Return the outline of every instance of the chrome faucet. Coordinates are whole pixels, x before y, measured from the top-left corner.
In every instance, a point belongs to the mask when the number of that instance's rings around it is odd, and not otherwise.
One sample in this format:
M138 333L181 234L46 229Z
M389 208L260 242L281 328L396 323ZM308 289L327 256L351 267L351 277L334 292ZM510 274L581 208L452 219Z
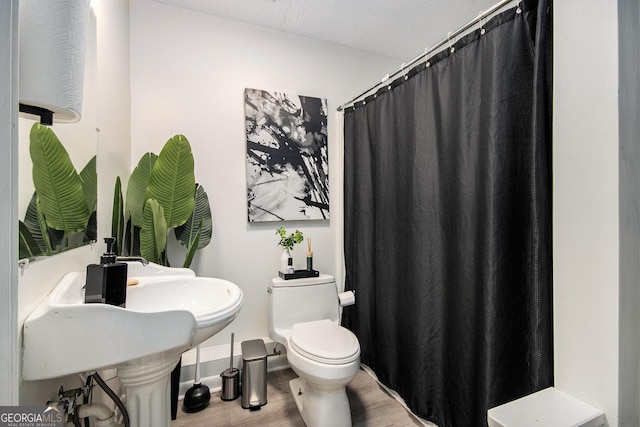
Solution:
M149 263L145 258L137 256L117 256L115 261L122 262L139 262L144 266L148 265Z

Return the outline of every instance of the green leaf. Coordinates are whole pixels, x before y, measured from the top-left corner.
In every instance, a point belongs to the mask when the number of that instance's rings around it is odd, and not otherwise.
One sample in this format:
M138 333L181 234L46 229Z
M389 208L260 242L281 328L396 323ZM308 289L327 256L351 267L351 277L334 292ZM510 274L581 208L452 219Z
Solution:
M130 256L141 256L140 251L140 227L137 227L132 224L131 218L129 218L126 223L124 241L127 249L126 254Z
M58 247L63 244L64 237L64 233L63 231L59 241L54 241L52 238L52 234L50 231L55 229L50 228L47 224L42 211L40 202L38 198L36 198L36 215L37 219L38 227L41 231L41 236L43 240L46 254L50 254Z
M92 158L82 170L79 175L82 182L83 191L89 213L97 210L97 184L96 161L96 156L93 156Z
M140 249L141 255L151 262L161 263L161 257L166 248L167 234L167 225L162 206L154 199L148 199L145 203L142 226L140 233Z
M192 214L194 207L194 190L195 186L194 165L194 160L188 140L182 135L177 135L167 141L159 155L150 175L145 198L155 199L163 208L168 229L183 225Z
M19 221L19 259L30 258L37 256L42 254L42 253L37 243L26 225L21 221Z
M40 201L40 205L47 223L50 227L70 233L84 231L90 215L85 199L81 180L74 167L67 152L51 129L36 122L31 129L30 138L30 153L33 164L32 172L34 185Z
M93 211L90 216L85 230L83 239L81 244L86 244L92 242L97 242L97 211Z
M137 227L141 227L142 223L143 210L145 202L145 197L151 172L157 160L158 156L154 153L148 152L143 155L131 175L127 186L126 201L126 211L132 220L133 225Z
M191 244L187 249L187 254L185 260L183 264L183 268L189 268L192 262L194 256L196 252L199 248L199 244L202 226L203 221L200 219L199 225L195 233L193 240Z
M184 224L174 229L175 236L180 241L182 245L188 248L192 248L192 243L195 239L197 229L201 226L198 249L202 249L210 243L213 231L213 222L208 197L202 185L196 184L195 199L195 205L192 214Z
M37 203L37 193L34 192L26 210L24 221L25 226L29 229L30 233L40 248L41 252L45 253L51 251L51 246L46 231L47 227L43 219L42 224L39 219ZM44 226L44 231L42 227L42 226Z
M44 216L39 208L37 193L34 192L28 206L25 214L24 223L29 230L32 236L38 245L42 254L47 255L54 253L54 249L60 247L62 243L64 235L63 231L53 229L47 226Z
M41 208L40 199L36 197L36 210L37 220L45 243L46 251L46 255L58 252L58 250L64 247L66 243L65 244L66 233L63 231L54 229L48 226L45 219L44 214Z
M287 235L286 228L281 226L276 231L276 235L280 236L280 241L277 243L285 249L292 250L295 245L303 241L303 234L298 230L288 236Z
M116 255L122 255L123 248L124 228L123 200L121 188L121 181L119 176L117 176L114 190L112 214L111 235L116 238Z

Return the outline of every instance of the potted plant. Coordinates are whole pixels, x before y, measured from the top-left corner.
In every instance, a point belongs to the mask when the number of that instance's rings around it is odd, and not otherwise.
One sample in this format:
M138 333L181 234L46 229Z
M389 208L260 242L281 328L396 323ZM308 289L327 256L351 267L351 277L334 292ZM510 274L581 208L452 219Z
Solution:
M285 274L294 272L293 265L293 261L290 252L296 244L303 242L303 233L296 229L295 232L288 235L285 227L280 227L276 230L276 234L281 238L277 244L283 248L283 253L281 257L280 267L280 271Z
M122 197L121 182L118 176L114 192L112 227L112 235L125 244L117 246L117 254L140 255L150 261L164 265L170 265L167 250L167 233L172 228L177 239L188 250L182 266L189 269L195 252L209 244L213 230L213 224L208 197L203 187L195 182L194 167L194 160L189 142L183 135L175 135L166 142L159 155L149 152L144 154L129 179L126 195L126 204Z

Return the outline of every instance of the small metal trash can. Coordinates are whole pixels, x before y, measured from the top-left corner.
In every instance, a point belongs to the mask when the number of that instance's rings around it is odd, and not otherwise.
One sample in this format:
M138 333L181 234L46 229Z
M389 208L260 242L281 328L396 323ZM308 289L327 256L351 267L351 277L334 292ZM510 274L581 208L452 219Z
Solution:
M267 354L265 345L262 339L244 341L241 343L243 364L242 365L242 391L241 404L244 409L258 409L267 403L267 385L266 381L267 365Z

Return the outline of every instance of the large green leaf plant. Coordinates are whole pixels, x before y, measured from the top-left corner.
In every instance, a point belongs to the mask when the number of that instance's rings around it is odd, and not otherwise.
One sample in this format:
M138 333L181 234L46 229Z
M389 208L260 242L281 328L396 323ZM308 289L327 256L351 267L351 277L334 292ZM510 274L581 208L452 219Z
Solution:
M26 212L24 220L19 222L19 259L30 258L38 256L49 255L96 240L96 211L97 187L96 160L95 155L78 174L66 149L51 129L36 122L31 128L29 152L33 165L32 174L35 190Z
M182 266L188 268L192 262L195 252L209 244L213 230L213 225L209 202L204 188L195 182L194 160L189 141L182 135L175 135L166 142L159 155L149 152L143 155L129 178L123 212L123 202L120 178L117 178L114 192L112 233L117 239L117 249L119 253L135 256L142 256L150 261L165 265L170 265L167 253L167 235L172 228L177 239L186 249L186 256Z

